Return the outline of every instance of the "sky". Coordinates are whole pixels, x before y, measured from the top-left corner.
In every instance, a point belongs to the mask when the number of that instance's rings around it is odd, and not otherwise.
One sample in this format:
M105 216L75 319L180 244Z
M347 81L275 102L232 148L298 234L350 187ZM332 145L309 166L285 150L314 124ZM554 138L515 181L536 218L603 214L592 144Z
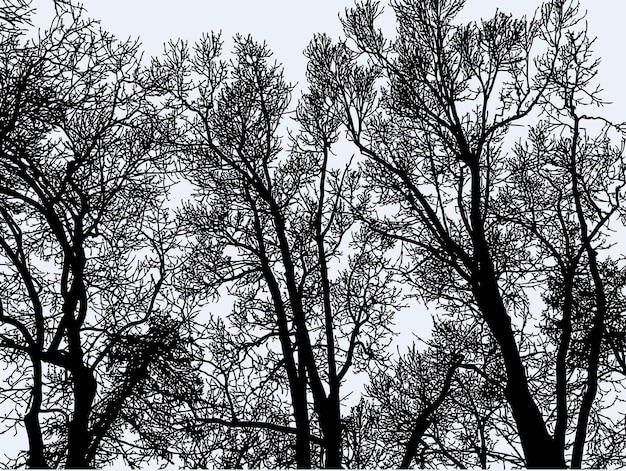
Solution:
M354 0L179 0L83 0L83 4L89 16L100 21L103 28L122 39L138 37L147 56L161 55L165 42L181 38L192 43L204 33L221 30L227 53L233 44L229 39L238 34L250 34L258 41L266 41L278 61L284 65L286 78L289 83L303 85L306 62L303 51L315 33L324 32L336 40L343 36L339 15L354 4ZM622 20L626 15L626 2L617 0L580 0L580 12L586 12L590 37L597 37L594 50L601 59L599 81L604 91L604 99L613 103L602 112L604 116L616 122L626 122L626 93L624 89L624 46L626 42L626 29ZM530 0L515 3L511 0L467 0L459 19L466 21L490 18L497 9L519 16L526 15L531 16L542 0ZM427 336L430 329L430 316L416 316L414 310L408 309L396 315L396 327L410 325L409 331L416 331ZM394 32L393 17L389 6L382 26L391 36ZM408 335L406 343L412 343L413 335ZM388 0L380 0L383 5L388 5Z
M102 27L123 39L140 37L146 55L158 55L162 53L164 43L172 39L180 38L193 42L206 32L221 31L225 41L237 34L250 34L258 41L265 41L274 52L276 60L284 65L287 82L303 84L306 61L303 51L315 33L324 32L336 40L343 36L339 15L354 4L354 0L179 0L175 2L168 0L83 0L85 8L90 16L101 21ZM597 36L595 51L602 60L599 80L605 91L604 99L614 103L604 110L605 116L617 122L626 121L626 93L623 88L624 74L623 48L626 43L626 29L622 20L626 15L626 2L615 0L580 0L581 13L586 11L590 37ZM459 18L464 21L489 19L497 9L519 16L526 15L531 16L542 0L530 0L515 3L511 0L468 0ZM431 325L430 315L423 315L422 309L406 309L396 315L396 329L408 333L399 337L396 346L401 348L413 342L415 333L428 338ZM395 32L390 7L386 7L387 13L383 25L391 36ZM380 0L383 5L388 5L388 0ZM226 51L230 48L227 40Z
M340 13L353 4L355 0L176 0L83 0L88 16L101 21L102 27L122 39L138 37L147 56L159 55L167 41L180 38L193 42L206 32L221 31L225 40L239 33L244 35L251 34L257 41L265 41L274 52L276 60L284 64L287 81L303 83L306 60L302 53L315 32L324 32L337 40L341 35ZM626 28L622 19L626 16L626 1L614 0L581 0L581 10L587 10L590 36L597 36L595 51L602 60L599 79L605 91L604 98L614 104L607 106L606 113L616 122L626 121L626 92L624 88L624 48L626 44ZM468 0L462 16L465 20L489 18L497 8L518 15L531 14L541 2L537 0L514 2L510 0ZM33 5L42 9L51 9L52 0L35 0ZM387 23L387 30L393 34L393 24ZM427 316L422 316L421 322L427 321ZM414 314L407 311L406 316Z
M354 4L354 0L184 0L82 0L90 16L101 21L103 27L121 38L139 37L147 55L157 55L162 52L164 43L171 39L181 38L194 42L203 32L221 31L225 40L239 33L245 35L250 34L258 41L264 40L274 52L277 61L284 64L286 77L291 83L303 82L306 61L302 53L315 32L324 32L336 39L341 36L340 13ZM602 60L600 71L600 81L605 91L605 99L614 103L608 110L612 118L621 122L626 120L620 116L621 110L626 109L626 93L623 88L625 66L623 49L626 44L626 30L623 19L626 15L626 2L615 0L580 0L581 10L587 12L590 36L598 36L595 49ZM532 15L541 0L529 0L522 2L514 2L510 0L467 0L461 18L469 20L489 17L498 9L518 15ZM394 25L389 22L385 25L392 34Z
M267 42L277 61L284 64L286 81L303 86L306 61L303 51L315 33L324 32L336 40L343 36L339 17L348 8L354 5L354 0L176 0L81 0L89 17L100 21L102 27L122 39L140 39L145 56L161 56L165 42L181 38L193 43L204 33L221 30L227 56L232 47L231 39L235 34L252 35L255 40ZM615 122L626 122L626 93L624 89L624 46L626 42L626 29L622 20L626 15L626 1L612 0L580 0L580 12L585 12L590 36L596 38L595 51L600 60L599 82L604 90L603 98L611 103L601 114ZM543 1L531 0L516 3L511 0L466 0L466 6L459 16L462 21L489 19L497 9L519 16L532 14ZM421 334L430 331L429 316L416 316L409 308L396 316L397 325L410 325ZM394 33L393 16L389 6L381 25L391 38ZM35 0L34 4L44 17L52 11L53 0ZM36 22L38 26L45 27L45 22ZM388 0L380 0L383 5L388 5Z

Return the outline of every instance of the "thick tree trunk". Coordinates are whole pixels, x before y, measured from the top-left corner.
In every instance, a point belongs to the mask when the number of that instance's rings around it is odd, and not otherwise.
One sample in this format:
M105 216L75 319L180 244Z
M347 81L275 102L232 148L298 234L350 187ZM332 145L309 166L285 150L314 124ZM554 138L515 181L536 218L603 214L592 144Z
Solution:
M310 423L307 398L306 366L302 358L302 341L296 345L292 344L291 333L288 323L287 311L283 300L281 290L266 252L264 233L261 225L258 208L254 199L247 193L247 199L254 213L254 227L259 249L259 255L263 276L269 289L276 314L280 340L285 369L288 379L293 416L296 426L295 460L297 468L311 468L310 429ZM296 364L295 351L298 351L298 361Z
M82 220L78 218L75 222L74 250L66 253L66 266L64 267L62 292L64 297L63 312L66 325L65 329L68 348L68 361L66 366L71 375L74 401L72 418L68 426L68 438L66 464L66 468L88 468L91 464L88 459L89 451L93 435L89 424L97 386L93 371L85 363L83 347L81 340L81 329L87 314L88 299L84 279L84 272L86 264L86 258L82 245L83 239ZM70 274L73 278L67 290Z
M420 413L405 448L405 450L400 467L400 469L408 469L415 458L417 453L418 447L421 442L423 435L431 424L430 417Z
M323 410L318 411L320 418L320 423L323 435L325 454L324 468L337 469L342 468L342 427L338 391L333 391L325 401L326 405Z
M41 409L42 397L42 371L41 360L33 354L31 358L33 369L33 384L31 396L31 403L28 411L24 418L24 423L28 438L29 447L26 467L31 468L50 468L45 458L44 446L40 422L39 421L39 413Z
M509 316L501 295L490 249L485 230L484 206L489 205L488 201L483 202L483 183L479 158L468 153L464 160L470 162L471 180L471 197L470 218L471 224L468 228L473 244L472 289L475 300L491 332L499 346L503 359L507 376L505 395L516 423L527 466L531 468L565 468L562 450L548 431L543 417L529 390L528 378L517 345Z
M315 409L319 416L325 447L325 467L332 468L342 468L341 420L339 398L339 381L337 377L336 366L334 355L334 340L332 332L332 319L327 319L330 314L330 306L325 306L326 322L326 340L328 344L330 393L326 395L318 367L313 352L302 299L298 289L298 281L287 234L285 222L279 207L275 201L269 201L282 257L288 294L291 305L298 346L300 364L305 366L309 385L313 396ZM323 263L323 254L320 263Z
M326 178L330 144L325 141L323 152L323 159L319 184L319 199L315 222L315 239L317 247L322 294L322 300L324 316L325 336L328 371L329 395L325 398L317 398L316 403L324 405L319 412L325 444L325 468L342 468L342 441L340 395L340 381L338 377L335 347L334 320L331 299L331 288L327 263L327 252L325 246L325 232L323 226L323 219L326 188Z
M297 467L307 469L312 467L310 439L310 421L308 409L306 382L306 368L303 362L299 361L298 367L299 371L297 372L293 369L297 373L290 378L290 388L293 412L297 430L295 448L295 457Z
M478 281L474 289L475 299L491 331L499 345L503 358L507 375L505 394L512 411L517 427L527 466L531 468L565 468L563 452L548 432L543 418L530 392L526 372L520 357L509 317L504 306L494 277L486 277Z
M88 461L89 450L92 436L89 426L89 421L96 392L96 382L92 371L81 363L80 365L76 366L71 370L72 376L74 403L73 415L68 428L68 451L66 461L66 468L87 468L92 465Z
M297 468L311 468L310 423L307 398L306 367L299 354L297 363L294 355L293 346L290 339L290 334L287 324L287 319L279 289L274 277L266 264L265 268L266 278L274 299L274 305L278 319L279 335L288 381L294 421L296 426L295 459Z
M449 367L444 380L444 384L435 401L423 409L417 418L410 437L405 447L405 451L403 457L400 467L402 469L408 469L416 456L418 445L422 442L424 434L430 425L432 416L442 404L448 395L450 390L454 373L459 364L455 362Z

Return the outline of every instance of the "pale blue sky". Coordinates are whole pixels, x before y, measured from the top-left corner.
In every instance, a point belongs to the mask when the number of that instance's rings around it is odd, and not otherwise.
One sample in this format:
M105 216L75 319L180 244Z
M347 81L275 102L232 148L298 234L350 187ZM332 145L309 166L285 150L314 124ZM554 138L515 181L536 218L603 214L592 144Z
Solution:
M265 40L274 52L276 60L285 65L285 76L289 82L303 84L306 61L302 53L315 32L324 32L336 39L343 35L338 14L354 4L353 0L192 0L82 0L90 16L101 21L102 26L121 38L140 37L147 55L159 55L163 49L163 43L180 37L193 42L204 32L221 30L226 41L237 33L250 34L257 40ZM623 20L626 16L626 1L614 0L580 0L582 11L587 11L590 35L598 37L595 50L602 59L599 79L604 89L604 99L613 102L603 112L604 116L616 122L626 122L626 92L624 88L624 48L626 44L626 27ZM466 21L490 17L498 9L520 16L526 14L531 16L542 0L530 0L516 2L509 0L468 0L460 18ZM412 326L399 344L412 342L412 333L428 336L431 316L416 316L411 308L396 314L396 326ZM392 35L395 29L391 20L384 25ZM380 0L384 6L389 0Z
M100 19L103 27L121 38L139 37L148 56L161 54L163 42L180 37L193 42L204 32L222 30L225 39L237 33L251 34L258 40L265 40L275 53L276 59L284 64L287 79L292 82L303 81L306 60L301 53L315 32L325 32L337 39L342 34L338 14L353 4L353 0L176 0L82 0L91 18ZM588 11L589 30L592 36L597 36L596 52L602 59L600 80L605 90L604 98L615 103L607 109L609 117L616 121L626 121L626 92L624 88L624 49L626 45L626 0L581 0L581 6ZM531 14L541 2L537 0L518 2L511 0L468 0L466 9L463 14L464 19L488 18L498 8L520 15L524 13ZM24 444L24 434L21 428L19 435L12 439L10 434L0 436L3 452L14 455L15 451L11 445L15 443ZM415 319L414 313L407 311L398 315L396 324L403 325L417 322L430 324L429 315ZM51 10L52 0L34 0L35 7ZM393 25L389 24L389 31L393 33ZM45 23L37 23L44 28Z
M306 63L302 52L315 32L325 32L336 38L342 34L337 14L353 4L353 0L183 0L83 0L85 8L93 18L100 19L103 27L121 37L140 37L146 52L151 55L161 53L163 42L180 37L194 42L203 32L222 30L225 40L237 33L251 34L258 40L265 40L274 52L277 60L285 65L286 78L291 82L302 81ZM581 8L588 11L589 30L592 36L597 36L596 51L602 58L600 82L605 90L605 98L615 103L611 108L611 118L617 121L626 121L626 113L621 113L626 107L626 94L623 89L625 67L623 50L626 45L626 27L623 22L626 15L626 2L615 0L581 0ZM462 16L465 20L490 17L497 8L519 15L526 13L530 15L542 1L538 0L515 2L509 0L468 0Z

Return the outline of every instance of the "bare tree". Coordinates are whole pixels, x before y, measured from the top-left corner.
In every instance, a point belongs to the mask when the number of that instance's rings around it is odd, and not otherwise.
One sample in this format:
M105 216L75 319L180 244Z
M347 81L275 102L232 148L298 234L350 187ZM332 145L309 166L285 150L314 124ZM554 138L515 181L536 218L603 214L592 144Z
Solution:
M337 138L338 119L325 91L312 86L295 110L301 130L287 153L282 150L281 121L287 115L291 89L283 80L281 68L271 64L268 48L242 36L235 39L235 57L230 63L220 62L221 40L211 35L197 43L192 54L183 43L171 44L164 60L153 64L154 82L162 84L162 91L181 131L176 144L182 157L184 175L194 184L197 202L187 206L181 215L194 242L187 267L192 285L209 292L225 285L237 301L228 319L228 330L234 332L231 358L238 368L247 368L247 375L260 375L259 382L277 390L287 388L295 441L295 462L303 468L314 464L340 468L342 461L341 386L358 358L369 352L379 355L396 293L383 269L383 252L374 250L375 240L357 232L345 201L355 200L360 175L348 167L334 166L331 149ZM220 359L221 387L236 388L241 399L242 378ZM315 429L320 431L322 461L311 456ZM286 423L255 424L248 419L249 427L286 431ZM222 423L230 426L247 419L230 406L230 415ZM341 256L343 246L351 245L353 255ZM258 391L259 383L248 382L249 391ZM345 269L332 268L339 261Z
M119 42L83 17L80 7L60 4L50 27L31 40L25 36L14 10L26 5L8 2L3 8L2 40L0 71L2 110L0 116L0 287L0 337L3 360L11 369L2 388L2 399L16 404L15 412L5 419L23 421L29 440L26 465L30 467L87 467L106 460L98 451L112 444L125 401L148 383L156 364L165 360L177 330L159 331L160 313L166 302L162 288L169 268L168 253L174 246L174 228L160 204L168 188L154 165L158 158L153 149L157 138L145 94L138 82L139 58L135 42ZM135 358L122 357L121 350L133 351ZM130 343L143 330L147 339Z
M354 412L363 415L361 422L370 420L358 447L353 448L354 455L371 456L374 460L362 462L359 467L379 466L408 468L415 464L422 468L436 468L444 466L459 468L476 467L484 468L493 463L520 465L522 461L517 445L496 438L510 429L510 413L503 395L505 378L502 362L490 337L483 333L480 325L473 323L459 323L449 319L436 321L431 339L425 342L426 348L418 349L415 344L395 362L371 373L371 382L366 388L366 395L371 402L361 404ZM347 435L355 430L350 426ZM358 420L356 415L350 424Z
M602 374L602 364L610 361L607 356L620 366L622 357L613 339L621 327L615 324L616 314L622 311L618 265L609 258L602 260L602 253L606 251L611 227L623 211L621 199L625 183L623 146L613 144L616 138L623 138L621 128L596 115L591 108L602 104L598 88L594 88L598 62L592 58L591 42L584 31L568 35L560 54L545 107L545 120L531 130L528 141L516 147L516 161L511 162L512 185L502 193L502 217L528 233L528 245L536 247L539 252L537 281L547 286L544 295L548 309L545 327L557 348L554 360L556 409L555 438L563 449L569 448L566 438L572 414L570 403L575 402L577 414L574 439L572 443L572 467L582 467L583 453L588 434L588 426ZM574 381L584 370L586 378Z
M377 3L366 1L347 11L343 22L348 41L334 45L324 36L315 37L308 53L318 72L313 79L334 91L349 137L368 160L366 171L378 214L384 205L392 215L362 214L371 229L398 241L409 256L405 279L417 288L425 301L436 301L453 312L459 305L476 311L476 322L485 322L502 356L506 373L505 396L511 409L527 467L565 466L564 428L572 412L559 416L556 435L551 432L551 422L545 414L543 393L553 389L535 374L533 356L542 354L529 336L534 323L526 295L534 281L532 254L521 229L505 224L497 211L499 192L514 184L509 169L519 156L505 151L511 126L534 114L555 112L550 100L566 100L559 110L573 120L566 171L568 187L572 189L572 220L566 223L577 228L585 268L595 295L592 319L585 330L587 379L579 405L572 465L580 466L589 413L596 390L606 304L602 280L593 241L614 211L610 206L617 201L621 184L609 183L603 195L618 191L607 205L595 188L585 196L580 175L587 175L578 162L580 116L575 113L570 93L593 94L586 86L594 66L584 62L587 39L581 30L577 4L553 0L543 5L531 20L517 19L498 11L492 19L464 25L454 23L464 1L405 0L391 2L397 21L397 38L388 41L374 23L381 12ZM596 165L619 180L604 157L595 159ZM569 342L565 328L556 340L566 352ZM595 155L622 155L618 152L594 151ZM565 388L562 366L557 388ZM550 207L536 206L537 211L551 211ZM566 412L562 400L556 408Z
M232 57L225 59L219 35L206 35L191 48L177 40L145 69L137 42L118 42L69 1L57 0L51 27L35 32L29 1L7 0L0 3L0 398L3 433L25 430L29 447L9 465L33 467L96 467L122 460L131 468L155 462L193 467L487 467L491 464L536 467L625 466L624 409L626 266L611 237L624 223L624 127L598 115L597 61L576 1L548 0L528 19L496 12L492 19L460 24L464 0L392 0L397 36L388 40L376 24L383 8L373 0L358 1L342 18L346 39L335 44L325 35L315 36L307 49L307 87L293 107L291 87L267 46L237 35ZM408 295L437 310L430 338L395 357L389 351L394 315ZM190 186L192 195L174 212L168 202L171 185ZM363 392L348 385L356 373L370 374ZM347 394L361 394L350 411ZM360 155L344 156L353 144Z

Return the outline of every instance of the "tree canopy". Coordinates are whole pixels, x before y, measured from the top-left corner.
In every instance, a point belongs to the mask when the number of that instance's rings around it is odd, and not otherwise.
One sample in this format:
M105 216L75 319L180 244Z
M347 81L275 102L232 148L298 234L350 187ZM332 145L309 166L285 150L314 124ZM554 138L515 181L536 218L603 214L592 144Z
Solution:
M0 5L0 399L3 438L16 433L18 448L1 462L6 467L73 467L168 465L193 468L324 468L625 467L626 265L622 255L626 177L623 124L605 118L600 83L601 69L581 6L574 0L549 0L521 19L500 11L488 19L461 20L464 0L359 0L339 16L345 35L336 41L320 31L303 52L308 62L302 85L290 84L268 45L249 36L236 36L229 54L219 33L208 32L191 45L173 37L159 57L143 57L140 42L115 39L74 2L55 2L55 14L47 28L35 24L34 5L26 0L4 0ZM379 24L386 7L394 14L394 32Z

